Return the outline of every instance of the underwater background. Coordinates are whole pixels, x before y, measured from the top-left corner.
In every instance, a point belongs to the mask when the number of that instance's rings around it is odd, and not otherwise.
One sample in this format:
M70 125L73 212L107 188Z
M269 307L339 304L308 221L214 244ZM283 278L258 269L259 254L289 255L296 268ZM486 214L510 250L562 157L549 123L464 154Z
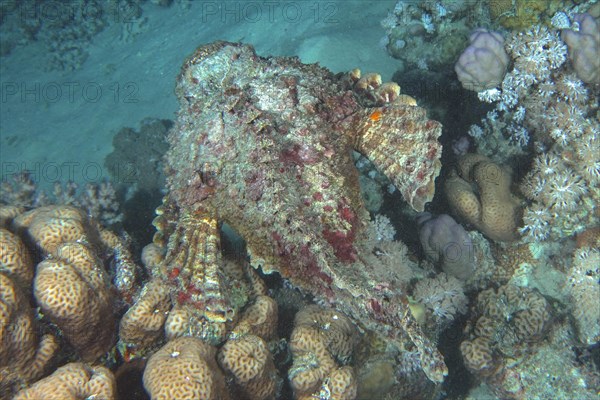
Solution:
M595 0L218 1L163 0L0 0L0 399L597 399L600 395L600 110L600 4Z

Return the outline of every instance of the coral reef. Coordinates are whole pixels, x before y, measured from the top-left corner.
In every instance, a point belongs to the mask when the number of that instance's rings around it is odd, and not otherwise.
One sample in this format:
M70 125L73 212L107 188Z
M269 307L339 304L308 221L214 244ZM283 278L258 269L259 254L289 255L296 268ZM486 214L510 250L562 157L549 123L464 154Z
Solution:
M578 359L580 353L586 354L598 341L598 287L595 255L598 245L594 237L597 226L598 182L600 163L597 150L598 126L597 88L586 81L597 57L589 56L594 37L586 35L597 28L592 17L576 16L574 9L557 12L548 26L523 26L523 32L508 32L505 48L512 62L499 88L478 92L479 100L496 104L479 126L472 126L469 133L474 140L477 153L489 157L496 165L487 176L506 176L504 192L510 195L510 175L497 166L507 164L512 165L517 177L520 191L525 197L522 223L509 218L513 234L518 230L521 240L515 235L511 243L492 243L491 248L496 264L491 280L502 287L481 291L465 332L468 338L460 346L466 368L489 386L497 397L510 399L560 397L597 398L598 374L591 362ZM449 201L475 188L479 197L483 196L474 166L480 156L470 155L471 159L463 176L464 160L460 157L456 170L445 184L447 191L457 177L465 181L450 190ZM468 194L463 202L478 213L480 205ZM584 18L588 25L580 36L577 26ZM515 210L519 211L519 202L513 202ZM534 17L541 22L545 13ZM567 50L572 63L567 62Z
M492 32L482 29L477 29L471 35L469 39L470 43L460 56L454 67L459 80L465 89L472 90L477 92L497 87L502 81L506 72L508 64L510 60L504 48L504 40L501 34L496 32Z
M182 337L170 341L148 359L143 378L144 387L153 400L188 399L224 400L229 399L225 384L225 379L215 360L216 349L197 338L191 337Z
M464 156L459 159L456 170L444 181L445 193L453 213L465 222L470 223L492 240L501 241L515 241L518 237L518 228L521 216L521 203L511 192L511 173L499 165L491 161L486 157L471 153Z
M246 240L251 264L267 272L278 271L292 284L317 296L364 323L367 328L381 330L393 341L401 341L401 332L406 332L418 347L423 369L433 381L440 382L446 372L441 356L413 319L404 294L390 286L384 294L373 290L374 286L387 280L362 262L361 255L370 252L367 233L368 219L360 197L357 172L352 163L351 149L360 150L388 175L408 203L420 211L433 195L435 178L440 166L439 123L427 119L424 110L405 97L399 96L393 101L396 91L390 84L379 98L370 95L380 82L374 74L369 76L365 90L354 87L364 78L356 74L337 76L315 65L304 65L294 58L259 58L250 46L219 42L199 47L184 63L176 89L182 107L174 127L169 134L170 149L167 154L167 184L169 192L154 221L159 231L154 242L168 250L158 274L172 286L172 293L178 304L175 310L189 324L182 330L217 343L223 340L237 313L231 302L231 286L222 277L222 260L218 251L219 241L218 223L223 220Z
M30 387L22 390L12 399L17 400L71 400L86 399L90 398L108 400L113 400L117 399L116 382L113 373L107 368L103 366L91 366L81 363L71 363L59 368L51 375L37 382Z
M483 19L485 15L484 10L479 6L471 7L465 2L457 2L448 0L432 1L397 1L394 8L381 23L387 34L380 43L388 52L391 56L401 61L399 68L401 72L407 72L412 69L427 70L440 70L449 69L465 46L469 33L474 27L474 21Z
M250 46L221 42L201 46L185 61L175 89L181 105L176 122L145 120L139 130L123 129L114 138L115 151L105 161L120 189L166 194L155 219L156 237L142 252L143 272L135 263L127 233L114 234L104 227L124 227L114 188L107 182L81 187L57 182L49 195L39 190L27 173L2 181L0 213L0 397L26 398L116 398L115 380L107 369L136 371L152 399L191 398L238 399L429 399L453 396L457 374L471 374L498 398L597 398L600 376L593 360L600 337L598 212L600 173L598 107L598 17L587 0L560 10L561 1L511 0L465 2L425 0L398 3L385 21L387 51L402 61L397 79L403 84L435 76L452 91L460 85L450 70L456 59L459 81L493 109L468 137L445 137L459 159L443 178L448 203L433 201L431 211L453 213L462 226L447 215L418 215L420 254L414 228L415 213L432 200L441 163L440 126L396 82L384 82L379 74L355 71L335 75L317 65L304 65L294 58L259 57ZM86 58L85 46L107 22L104 16L88 22L62 14L52 25L29 17L15 21L13 4L1 3L0 32L14 27L14 34L0 38L3 53L20 41L36 40L52 48L50 68L77 69ZM86 9L122 11L135 2L82 0L73 5L77 14ZM131 40L147 23L138 7L132 20L121 25L121 40ZM491 32L495 23L518 31ZM151 0L153 4L170 5L170 0Z
M600 175L600 158L596 150L600 128L598 120L598 106L591 88L573 74L567 62L567 46L561 40L557 31L544 27L536 26L525 32L510 34L506 42L506 48L514 63L512 68L505 77L499 90L494 89L478 93L481 100L496 103L495 110L489 112L481 127L473 126L470 131L477 144L477 151L490 157L497 163L505 163L525 155L526 145L531 149L529 156L534 162L530 165L519 165L520 173L528 172L520 185L521 190L530 202L523 214L524 223L520 231L528 242L561 240L594 225L594 210L598 201L598 182Z
M129 128L122 128L113 138L113 151L106 156L104 164L111 176L111 180L116 183L127 185L129 191L133 188L139 191L151 193L162 190L165 183L163 158L168 148L166 138L168 130L172 127L173 122L169 120L148 119L142 121L139 131Z
M78 185L71 181L63 185L59 181L54 182L53 192L51 196L37 186L28 172L24 172L3 177L0 187L0 203L13 207L17 206L26 207L36 207L50 205L70 205L84 209L88 215L97 220L103 225L107 226L116 225L122 220L123 216L120 211L120 205L116 197L116 191L110 182L102 182L98 184L87 183L83 191L78 191Z
M1 281L0 302L4 311L0 320L1 346L2 359L10 362L0 364L0 394L9 396L21 387L34 382L53 367L55 361L63 360L67 356L96 361L107 354L114 344L118 295L128 294L117 290L120 272L130 255L121 239L98 225L81 210L72 206L44 206L25 212L24 208L0 205L0 214L5 216L3 224L8 229L0 229L0 275ZM53 398L67 398L78 394L61 383L43 382L40 387L53 388ZM39 398L41 392L34 388L25 398ZM109 276L114 277L115 287L110 283ZM93 392L96 383L87 388ZM137 276L130 276L133 285ZM110 275L106 268L112 266ZM66 340L71 346L64 346Z

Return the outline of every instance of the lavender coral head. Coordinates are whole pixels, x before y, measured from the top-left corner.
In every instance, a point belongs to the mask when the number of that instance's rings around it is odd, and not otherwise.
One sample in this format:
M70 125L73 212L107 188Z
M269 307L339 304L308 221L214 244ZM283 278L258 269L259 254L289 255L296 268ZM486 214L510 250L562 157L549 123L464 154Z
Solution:
M567 44L569 56L572 62L574 70L582 81L591 84L596 84L600 83L600 27L597 21L591 15L587 14L576 14L573 19L579 27L578 31L570 29L563 30L561 34L563 41Z
M471 238L462 226L456 222L453 218L445 214L434 216L427 212L419 214L417 221L419 228L419 238L427 257L434 262L439 263L444 272L461 280L467 280L472 274L474 265L472 260L473 250Z
M481 28L474 31L469 38L470 44L463 52L455 65L455 71L460 81L465 89L472 90L477 92L497 87L502 81L506 72L509 61L510 60L504 48L504 39L498 32L491 32Z

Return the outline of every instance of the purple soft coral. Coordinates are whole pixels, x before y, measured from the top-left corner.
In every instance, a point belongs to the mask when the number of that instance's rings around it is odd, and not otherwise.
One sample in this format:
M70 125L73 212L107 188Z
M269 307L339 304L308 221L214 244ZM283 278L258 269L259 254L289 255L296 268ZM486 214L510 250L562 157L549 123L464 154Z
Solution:
M567 45L570 59L579 78L584 82L592 84L596 84L600 83L600 58L599 54L600 42L600 28L598 23L590 14L575 14L574 21L579 27L578 31L570 29L563 30L561 36L563 40Z
M418 215L417 222L420 228L419 237L422 245L427 257L432 261L440 264L443 271L461 280L466 280L472 275L473 269L473 245L470 237L463 227L459 224L451 217L445 214L434 216L429 213L425 212Z
M507 66L510 60L504 48L504 39L498 32L491 32L484 29L477 29L469 36L470 44L463 52L455 65L455 70L460 81L464 88L478 92L497 87L502 81L506 72Z

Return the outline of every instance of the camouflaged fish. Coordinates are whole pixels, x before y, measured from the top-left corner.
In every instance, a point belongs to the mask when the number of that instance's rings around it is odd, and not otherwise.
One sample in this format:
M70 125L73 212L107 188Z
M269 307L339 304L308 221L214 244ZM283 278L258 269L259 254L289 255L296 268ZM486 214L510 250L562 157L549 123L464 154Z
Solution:
M304 65L297 58L259 57L250 45L217 42L200 47L185 61L175 89L181 105L176 123L170 134L167 161L168 193L155 221L158 231L154 241L168 248L161 274L171 283L174 302L190 311L195 334L206 336L207 327L227 323L235 312L229 301L229 283L224 282L219 247L219 224L224 221L245 239L251 264L267 273L277 271L293 285L353 317L363 327L374 330L393 340L409 337L419 351L423 370L432 381L441 382L447 371L441 355L420 330L411 313L404 295L398 290L377 290L377 282L381 282L365 259L369 215L361 199L358 175L352 156L353 149L367 156L381 172L387 175L414 209L420 211L433 196L435 179L439 172L441 147L437 140L441 132L441 124L427 119L425 111L408 97L381 85L380 79L359 79L356 73L335 75L316 64ZM216 328L217 336L225 331Z

